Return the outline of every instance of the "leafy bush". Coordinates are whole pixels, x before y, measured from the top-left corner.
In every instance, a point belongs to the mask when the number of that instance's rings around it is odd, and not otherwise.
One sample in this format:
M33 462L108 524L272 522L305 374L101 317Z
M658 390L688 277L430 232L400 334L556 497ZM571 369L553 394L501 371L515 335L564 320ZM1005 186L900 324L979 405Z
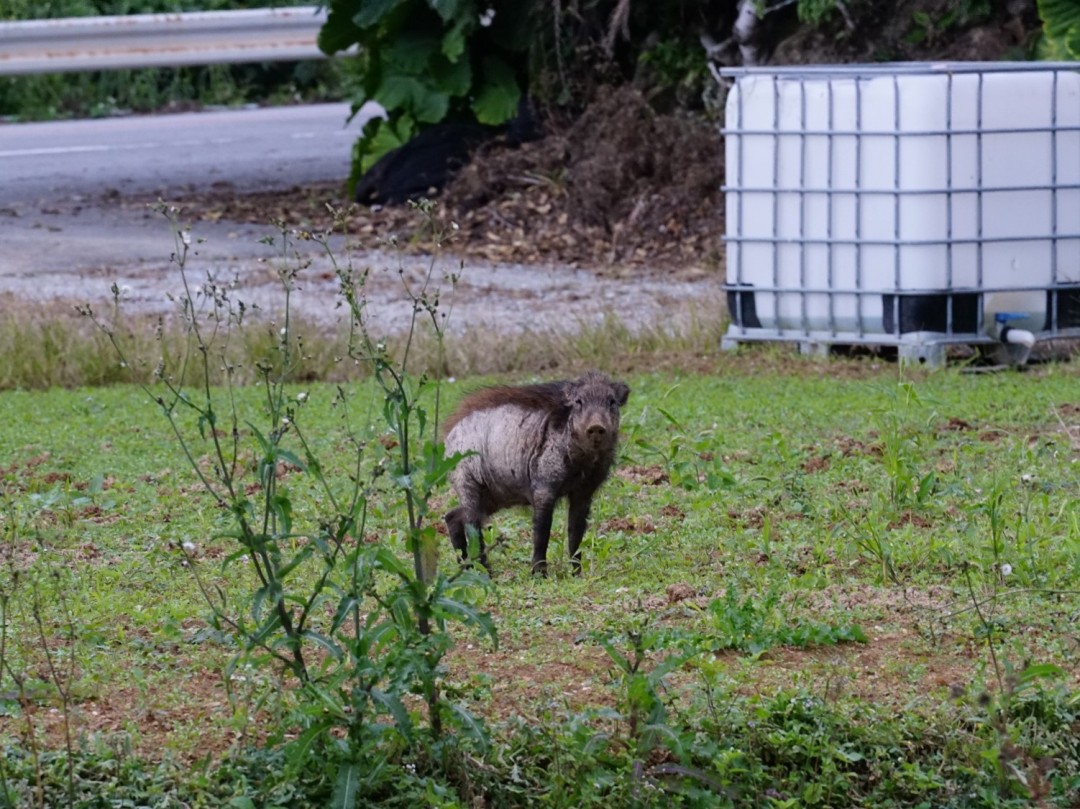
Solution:
M386 110L387 118L375 118L367 123L354 153L354 180L385 152L408 141L420 127L449 119L466 118L484 124L499 125L515 115L526 80L526 54L529 43L531 3L497 2L485 9L472 0L458 3L438 3L427 0L394 0L382 3L366 3L359 0L331 0L328 19L319 36L319 47L329 55L359 44L358 65L361 89L354 101L354 111L368 101L376 101Z

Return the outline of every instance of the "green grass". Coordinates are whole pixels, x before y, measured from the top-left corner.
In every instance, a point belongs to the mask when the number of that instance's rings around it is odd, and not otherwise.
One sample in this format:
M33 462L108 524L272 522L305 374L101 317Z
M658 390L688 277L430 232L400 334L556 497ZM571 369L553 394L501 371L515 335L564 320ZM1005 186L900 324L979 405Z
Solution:
M774 347L715 357L709 374L631 372L619 469L595 503L582 578L572 578L561 540L552 542L553 575L544 581L529 576L528 514L508 511L495 519L493 612L500 641L498 650L461 629L449 659L449 688L493 725L496 744L468 780L495 805L526 805L543 797L553 805L858 805L1020 805L1042 795L1049 805L1067 805L1080 773L1074 726L1079 711L1073 630L1080 604L1080 417L1075 366L1047 364L1026 372L974 377L953 371L905 376L894 366L855 361L806 362ZM134 387L0 393L0 581L8 615L7 672L0 681L0 726L8 742L4 771L34 806L26 734L63 759L60 689L69 690L71 727L86 795L166 796L157 805L224 805L239 793L294 806L271 753L244 752L281 732L291 692L268 667L222 676L232 652L206 623L207 609L178 545L189 542L203 580L236 598L252 585L241 564L222 570L229 516L208 504L152 401ZM332 385L304 384L303 424L324 459L345 460L344 428L360 429L375 390L361 382L346 386L354 402L346 425ZM386 503L368 533L402 553L399 518ZM258 387L240 390L241 415L258 424L263 393ZM49 675L40 632L58 661L75 663L69 679ZM317 495L305 474L286 476L295 503ZM11 671L24 673L32 704L13 702ZM447 403L489 377L443 385ZM66 796L66 773L56 764L48 787ZM462 779L427 773L441 789ZM316 783L302 800L325 800ZM461 791L441 805L466 805Z

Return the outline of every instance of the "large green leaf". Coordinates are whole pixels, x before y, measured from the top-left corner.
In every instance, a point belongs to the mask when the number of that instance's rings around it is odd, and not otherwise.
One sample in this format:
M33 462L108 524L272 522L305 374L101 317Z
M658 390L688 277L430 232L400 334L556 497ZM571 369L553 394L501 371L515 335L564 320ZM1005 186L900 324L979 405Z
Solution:
M414 119L405 113L395 117L393 122L383 119L373 119L364 129L364 137L357 144L366 148L360 158L360 171L365 171L386 153L408 141L415 132Z
M476 26L476 17L460 17L443 36L442 45L442 53L452 62L458 62L465 51L468 36L472 33Z
M431 58L441 51L439 38L431 35L403 33L397 37L393 43L387 45L382 51L385 62L388 67L395 68L401 72L412 74L422 74L429 67Z
M346 49L358 42L362 32L354 23L352 14L348 3L336 2L331 5L327 20L320 29L317 40L318 47L325 53L330 55Z
M330 804L331 809L352 809L358 805L359 788L361 773L360 765L354 762L343 764L339 770Z
M489 56L484 58L483 67L482 86L471 105L478 122L489 125L499 125L510 119L516 114L521 92L512 68L503 60L495 56Z
M370 28L382 21L384 17L408 0L361 0L360 8L352 18L355 25L362 29Z
M387 110L403 110L409 112L418 122L431 123L439 122L445 117L449 104L449 97L447 93L439 91L427 85L421 80L413 76L399 75L391 75L385 77L374 98Z
M324 737L328 736L333 723L331 719L323 718L322 720L308 728L299 736L287 745L285 749L287 763L291 770L298 771L305 766L312 754Z
M451 96L458 97L468 95L472 85L472 70L468 59L461 59L456 62L449 62L441 57L434 59L432 76L435 87Z
M474 0L428 0L428 5L439 14L444 23L459 21L465 18L476 18L477 14L476 6Z
M496 630L490 614L476 609L473 605L447 595L441 595L433 600L432 605L434 614L439 617L446 618L454 618L476 629L491 638L496 647L498 643Z
M371 688L369 694L372 702L384 709L393 717L396 727L406 738L410 738L413 730L412 720L407 709L396 694L384 692L376 688Z
M335 659L340 661L344 657L344 653L340 645L330 637L312 630L306 630L302 633L305 638L323 649Z
M457 703L451 702L448 706L458 726L464 735L472 740L481 751L486 751L489 745L489 740L481 719L473 714L465 707Z

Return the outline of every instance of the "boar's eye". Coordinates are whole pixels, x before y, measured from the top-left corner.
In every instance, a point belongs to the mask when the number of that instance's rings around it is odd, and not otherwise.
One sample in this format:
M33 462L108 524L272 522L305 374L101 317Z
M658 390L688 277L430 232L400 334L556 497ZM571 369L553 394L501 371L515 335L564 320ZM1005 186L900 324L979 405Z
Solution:
M616 399L612 396L613 397L609 397L608 404L610 408L615 408L617 407L617 403Z
M582 398L581 397L577 397L574 401L574 407L579 408L583 407L584 402Z

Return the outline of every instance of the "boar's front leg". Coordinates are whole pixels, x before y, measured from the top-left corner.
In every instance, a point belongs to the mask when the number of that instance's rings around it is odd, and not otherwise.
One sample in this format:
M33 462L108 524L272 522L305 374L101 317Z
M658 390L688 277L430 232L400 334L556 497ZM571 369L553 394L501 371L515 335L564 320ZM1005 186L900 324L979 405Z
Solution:
M568 498L568 552L571 558L572 568L574 575L581 575L581 555L580 546L587 528L588 519L591 507L592 493L571 493Z
M546 559L556 499L552 493L548 491L533 492L533 545L532 570L534 574L547 575L547 563Z

